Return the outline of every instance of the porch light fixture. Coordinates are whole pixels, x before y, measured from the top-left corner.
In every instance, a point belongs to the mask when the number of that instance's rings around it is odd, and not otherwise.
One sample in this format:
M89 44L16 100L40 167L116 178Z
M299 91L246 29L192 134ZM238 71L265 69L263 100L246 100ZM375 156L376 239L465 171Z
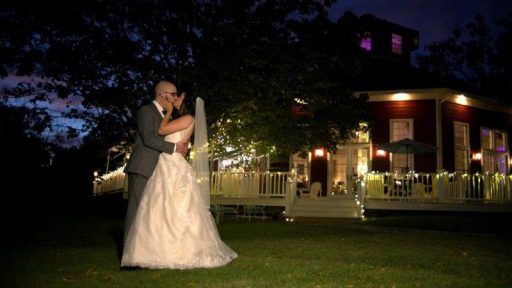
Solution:
M379 149L378 151L377 149L376 155L377 153L377 157L385 157L386 155L386 151Z
M411 99L411 95L406 93L396 93L391 96L392 100L397 101L402 101L409 100Z
M322 148L318 148L314 150L314 153L315 157L324 157L324 149Z
M472 160L476 161L480 161L482 158L482 154L478 152L476 154L475 152L472 156Z
M468 105L468 99L465 95L461 94L455 96L455 102L458 104L464 105Z

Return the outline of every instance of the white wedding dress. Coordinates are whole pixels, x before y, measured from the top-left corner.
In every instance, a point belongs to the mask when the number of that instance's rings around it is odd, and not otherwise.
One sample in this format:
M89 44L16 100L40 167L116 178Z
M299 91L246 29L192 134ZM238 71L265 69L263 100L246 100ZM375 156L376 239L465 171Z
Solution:
M186 269L195 268L209 268L223 266L236 258L237 254L224 243L220 238L213 218L201 196L195 173L184 157L180 153L167 154L162 152L154 172L149 179L137 211L134 222L127 236L120 266L128 267ZM194 123L189 128L176 132L165 137L166 141L177 143L190 138L194 128Z

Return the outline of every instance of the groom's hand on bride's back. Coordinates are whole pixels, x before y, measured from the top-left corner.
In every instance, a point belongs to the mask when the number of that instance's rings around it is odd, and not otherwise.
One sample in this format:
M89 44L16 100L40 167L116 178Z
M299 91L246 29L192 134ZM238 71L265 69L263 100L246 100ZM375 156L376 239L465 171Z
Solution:
M175 144L176 146L175 152L179 153L185 156L187 155L188 151L188 142L179 142Z

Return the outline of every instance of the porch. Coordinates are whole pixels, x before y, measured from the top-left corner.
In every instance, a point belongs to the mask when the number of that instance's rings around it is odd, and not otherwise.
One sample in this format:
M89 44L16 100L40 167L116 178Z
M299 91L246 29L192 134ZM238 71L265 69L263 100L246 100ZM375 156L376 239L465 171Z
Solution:
M282 207L287 218L302 217L358 218L364 216L364 209L395 210L448 211L473 212L512 212L512 176L500 174L481 174L431 173L410 173L406 174L386 173L368 173L355 179L355 188L344 194L337 193L333 191L322 197L302 196L297 187L297 178L294 172L254 172L246 173L224 172L214 172L212 176L211 189L211 204L218 206L249 207L257 206L264 207L272 206Z
M296 217L353 218L364 217L364 209L387 210L449 211L470 212L501 212L512 213L512 176L499 173L491 174L426 173L367 173L351 180L354 184L351 188L341 192L334 186L327 194L309 195L297 186L297 173L292 172L213 172L211 179L211 208L221 211L238 213L247 216L263 213L265 209L284 212L284 216L289 219ZM120 169L95 179L93 189L94 195L127 191L126 175ZM227 206L233 208L226 210Z
M500 173L490 174L442 173L409 173L405 174L389 173L376 173L372 172L364 175L357 180L357 192L365 209L394 210L450 211L469 212L512 212L512 175L505 175Z

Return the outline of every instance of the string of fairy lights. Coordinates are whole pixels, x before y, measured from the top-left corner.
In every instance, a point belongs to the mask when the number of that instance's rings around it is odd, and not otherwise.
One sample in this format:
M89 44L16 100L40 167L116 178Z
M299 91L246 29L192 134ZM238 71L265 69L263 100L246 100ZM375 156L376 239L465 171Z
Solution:
M238 168L242 170L253 170L255 169L254 165L262 158L267 157L275 152L276 150L275 146L267 145L261 141L257 142L251 139L247 139L243 137L235 137L229 136L237 133L237 130L243 129L243 121L239 120L234 121L230 119L221 120L216 123L216 130L212 136L210 142L210 154L213 159L225 159L225 164L231 166L230 168Z
M394 179L396 185L400 185L400 178L411 180L415 183L425 182L432 186L441 187L436 189L445 189L451 183L461 183L473 187L484 187L482 191L486 191L485 199L493 199L500 196L493 195L502 190L502 186L512 185L512 176L500 172L494 173L489 172L472 174L466 173L442 171L438 173L417 173L413 171L403 174L396 172L383 172L373 171L368 173L364 173L355 180L361 191L354 193L354 200L359 210L357 216L364 218L365 208L364 204L367 190L371 180L382 180L384 176ZM190 160L194 159L196 153L208 153L210 160L217 159L230 159L230 172L237 172L238 168L243 167L239 172L256 172L254 165L262 158L268 156L276 151L275 147L266 144L262 141L258 142L242 137L230 136L237 135L237 129L243 129L243 122L239 120L234 121L227 119L217 123L209 142L202 146L191 150ZM95 171L94 180L95 190L101 191L107 186L122 186L124 165L115 170L100 176ZM209 183L210 179L209 172L202 175L197 175L197 180L200 185ZM292 170L288 181L296 181L296 171Z

